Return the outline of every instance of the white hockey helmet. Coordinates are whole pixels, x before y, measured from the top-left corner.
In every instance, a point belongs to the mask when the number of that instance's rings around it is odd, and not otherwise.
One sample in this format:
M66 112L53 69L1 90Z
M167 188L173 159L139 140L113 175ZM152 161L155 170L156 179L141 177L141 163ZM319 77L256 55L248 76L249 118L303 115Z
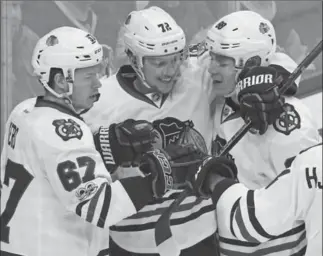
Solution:
M170 15L161 8L154 6L146 9L131 12L128 16L124 24L125 30L124 37L125 47L125 51L130 59L130 63L141 78L146 80L142 71L143 63L143 57L148 56L162 56L180 52L184 52L186 44L186 40L185 35L182 29Z
M69 99L69 97L73 92L74 73L76 69L94 66L101 63L103 58L103 52L102 47L98 42L94 36L85 31L71 27L60 27L53 30L41 38L38 41L34 49L32 57L32 65L34 69L34 73L39 79L43 86L54 95L59 98L65 98ZM59 94L52 89L48 84L51 70L53 68L57 68L61 69L69 86L69 91L65 93Z
M276 50L276 36L274 27L269 20L267 20L257 13L252 11L237 11L225 16L218 21L209 29L205 42L207 48L212 52L221 55L233 58L235 61L235 66L240 69L247 65L251 64L252 66L257 65L266 66L268 65L273 54Z

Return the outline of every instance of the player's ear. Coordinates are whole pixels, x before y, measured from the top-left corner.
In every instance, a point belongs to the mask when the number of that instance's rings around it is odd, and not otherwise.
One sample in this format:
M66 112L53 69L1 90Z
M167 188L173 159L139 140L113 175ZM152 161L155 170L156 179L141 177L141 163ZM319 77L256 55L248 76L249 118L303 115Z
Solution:
M68 85L64 76L62 73L59 72L54 75L54 86L60 91L64 92L68 91Z

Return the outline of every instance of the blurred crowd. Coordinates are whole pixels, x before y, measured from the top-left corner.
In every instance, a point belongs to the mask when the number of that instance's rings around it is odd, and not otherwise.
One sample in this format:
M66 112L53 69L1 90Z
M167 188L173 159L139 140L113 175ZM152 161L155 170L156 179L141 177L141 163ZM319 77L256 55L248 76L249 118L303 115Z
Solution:
M94 34L104 46L107 66L105 75L111 75L123 64L127 61L124 54L122 37L123 33L122 25L130 11L146 8L152 5L161 7L171 15L185 31L189 43L196 43L203 40L207 28L218 19L230 12L240 9L250 9L259 13L271 20L276 28L277 38L280 50L286 52L296 61L301 61L309 50L322 38L322 2L316 1L303 1L299 2L281 1L146 1L5 1L7 5L6 13L2 13L2 22L5 15L7 28L4 35L11 52L6 52L5 56L10 59L4 60L5 65L11 65L7 70L9 78L6 83L0 86L10 86L10 106L6 108L8 112L18 103L27 98L41 94L43 89L33 76L30 62L32 51L39 37L60 26L74 26L88 31ZM321 59L316 63L311 65L309 69L321 72Z

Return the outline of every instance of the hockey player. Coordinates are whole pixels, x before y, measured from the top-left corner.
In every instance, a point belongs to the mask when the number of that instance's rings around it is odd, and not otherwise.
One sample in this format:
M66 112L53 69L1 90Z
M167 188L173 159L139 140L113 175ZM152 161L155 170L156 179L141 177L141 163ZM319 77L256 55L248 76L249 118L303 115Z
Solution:
M128 57L131 65L122 66L116 75L110 77L106 80L102 80L102 87L99 91L101 95L99 101L95 103L92 109L82 115L84 119L91 127L93 132L97 132L99 126L120 121L129 118L149 120L159 130L162 138L159 144L163 147L170 143L178 143L182 133L187 123L193 123L196 130L204 138L206 145L197 144L202 150L210 149L212 138L213 122L209 115L208 88L200 82L201 71L197 65L195 56L187 59L188 52L184 33L171 16L158 7L150 7L150 8L130 13L125 22L125 33L124 38ZM183 202L183 208L176 213L171 223L173 233L181 249L188 249L182 252L182 255L194 255L205 250L203 255L214 255L214 245L207 246L199 242L213 234L217 229L213 211L213 206L211 200L201 201L192 196ZM138 213L110 228L113 240L122 248L135 253L158 253L154 238L154 226L164 209L169 206L181 190L169 192L162 200L155 201ZM126 175L136 175L136 170L119 170L114 173L120 178ZM194 50L193 55L200 55L205 51L197 46ZM121 251L111 252L117 255L123 255ZM188 238L187 232L194 230ZM193 122L185 122L189 119Z
M197 66L197 58L187 58L189 54L184 33L171 16L158 7L150 7L150 8L138 11L134 11L129 14L124 25L125 50L129 58L131 65L122 66L116 75L101 81L103 86L100 90L101 98L92 109L82 116L91 127L93 131L97 131L100 125L111 120L117 121L135 117L142 118L152 121L169 117L173 117L181 121L192 120L195 128L204 138L209 149L211 145L210 129L212 131L212 124L209 116L200 113L208 113L207 83L201 84L199 70ZM176 140L178 132L177 126L183 126L179 123L165 123L170 129L163 130L168 140ZM193 54L196 56L206 51L195 46Z
M61 27L50 32L39 40L34 50L32 62L35 71L46 90L45 96L27 100L16 107L11 114L6 125L5 140L1 158L1 255L70 256L82 256L109 255L109 246L108 227L135 213L154 198L161 198L166 191L173 188L173 170L169 168L169 161L187 157L191 160L195 153L184 148L178 148L170 153L158 151L149 151L140 162L143 172L142 177L134 177L112 182L110 175L96 149L91 131L78 114L83 109L90 108L97 98L98 89L101 85L98 78L102 59L102 47L92 35L79 29L68 27ZM138 155L152 148L151 124L145 121L127 120L121 123L109 125L107 140L109 144L111 157L119 164L137 159Z
M276 40L274 28L270 22L256 13L249 11L238 11L230 14L222 18L211 27L207 35L206 44L211 58L209 71L213 80L213 85L217 88L218 94L217 99L220 103L216 105L215 125L216 138L213 144L213 154L217 154L219 150L238 130L251 116L253 121L253 127L230 152L239 170L238 175L238 180L252 190L268 185L279 173L284 167L284 161L304 148L311 146L320 142L321 140L310 112L302 102L294 97L297 90L299 80L290 88L286 92L280 102L276 102L278 95L277 89L265 91L273 86L273 80L266 81L265 77L276 78L279 74L283 79L282 85L289 75L297 66L295 62L285 54L276 52ZM238 253L255 254L262 252L269 254L274 252L278 255L289 255L302 250L305 246L305 230L303 224L299 224L283 236L260 245L249 243L243 243L230 234L230 230L219 221L219 230L221 250L224 256ZM274 110L271 120L264 120L263 113ZM261 66L265 68L253 69L246 77L247 69L254 66ZM243 67L246 68L244 74L240 73ZM243 103L246 99L251 101L247 104ZM253 97L249 97L249 93L254 93ZM284 103L284 112L282 108L281 103Z
M283 171L268 185L264 188L253 190L249 190L246 186L231 179L224 178L223 173L230 173L234 176L237 170L234 162L222 157L212 159L201 169L200 175L208 178L208 183L204 183L202 178L200 184L206 185L201 187L200 194L205 196L210 195L212 190L212 197L217 210L217 219L220 224L228 230L235 239L239 240L241 244L256 245L270 240L275 241L277 236L283 237L287 235L286 231L295 226L301 221L305 221L307 247L303 247L300 251L295 250L289 254L285 253L284 255L303 255L307 256L318 255L322 255L322 162L322 143L301 151L298 155L288 159L287 168ZM273 255L281 255L277 252L281 250L282 244L275 244L276 250ZM268 254L265 248L260 255ZM243 253L237 253L233 255L246 255ZM305 232L303 236L305 239Z

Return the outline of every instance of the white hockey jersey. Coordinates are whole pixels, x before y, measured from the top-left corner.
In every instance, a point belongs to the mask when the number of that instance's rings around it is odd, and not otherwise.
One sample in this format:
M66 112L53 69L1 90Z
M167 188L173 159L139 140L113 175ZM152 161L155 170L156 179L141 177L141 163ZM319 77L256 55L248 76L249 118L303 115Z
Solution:
M285 168L284 164L286 159L295 155L303 149L321 142L321 138L319 134L313 118L308 108L298 99L294 97L286 97L286 103L288 103L288 111L280 117L274 125L270 126L264 135L253 134L249 132L236 144L230 152L239 170L238 175L239 181L250 189L257 189L266 186ZM220 243L222 255L235 255L252 254L257 255L261 252L266 252L267 254L274 253L279 256L292 255L292 252L300 251L306 245L304 224L300 223L295 223L295 227L282 236L262 244L241 242L233 236L220 221L219 226ZM244 121L240 116L239 111L232 111L231 115L226 118L217 131L217 137L213 145L223 145L232 138L235 133L244 125ZM290 72L293 72L293 63L287 55L280 53L276 59L274 65L280 65ZM294 63L294 68L296 68L296 63Z
M303 247L299 250L296 248L287 255L304 255L309 256L322 255L322 190L323 186L322 173L322 142L318 145L310 148L302 152L294 158L291 166L282 172L265 188L257 190L250 190L242 184L234 184L228 181L222 186L220 194L215 190L213 195L214 201L217 207L217 217L222 229L226 229L234 237L243 243L250 244L258 244L270 240L275 241L277 236L282 236L286 235L285 231L296 225L300 220L305 222L307 242L307 248L305 248L303 242ZM281 255L277 253L286 245L278 243L274 243L271 248L264 248L260 254L251 254L254 255ZM229 255L247 255L243 250L242 252ZM304 231L302 236L306 237Z
M212 141L213 127L213 120L210 115L208 88L209 89L209 81L204 81L206 70L202 70L197 66L196 59L191 58L187 68L185 68L171 95L165 97L155 94L151 98L144 96L134 89L133 82L136 76L131 66L123 66L117 74L102 80L102 86L99 90L101 95L99 99L90 110L82 115L85 121L91 128L93 133L102 125L108 125L114 122L121 122L128 118L137 119L143 119L148 121L152 121L169 117L174 117L182 121L190 120L193 121L194 127L204 138L208 148L210 149Z
M123 121L128 118L137 119L142 119L150 121L167 117L174 117L182 121L192 120L195 128L202 134L209 148L211 145L213 124L209 112L209 96L207 92L207 81L203 82L201 78L206 74L207 70L201 70L194 61L188 67L181 76L181 80L176 85L175 92L168 98L160 99L157 103L140 94L134 90L132 82L134 79L134 72L130 66L125 66L121 68L117 74L102 81L102 86L100 89L100 100L93 105L95 106L83 115L85 122L91 126L93 132L100 126ZM111 235L114 241L121 247L129 251L139 253L158 253L155 240L154 229L154 225L164 211L173 201L179 195L180 191L169 191L162 199L156 200L145 207L138 213L118 223L114 226L110 228ZM214 207L211 200L200 200L195 197L191 196L186 199L172 216L171 223L171 228L174 238L181 250L192 246L211 235L216 231L217 227L215 218ZM160 101L163 101L160 108Z
M88 126L68 109L40 98L25 100L13 110L7 122L3 150L1 156L1 254L10 255L58 256L85 256L108 255L109 245L108 227L135 213L152 199L151 184L147 178L136 177L111 183L111 178L103 163L100 155L95 148L92 134Z

